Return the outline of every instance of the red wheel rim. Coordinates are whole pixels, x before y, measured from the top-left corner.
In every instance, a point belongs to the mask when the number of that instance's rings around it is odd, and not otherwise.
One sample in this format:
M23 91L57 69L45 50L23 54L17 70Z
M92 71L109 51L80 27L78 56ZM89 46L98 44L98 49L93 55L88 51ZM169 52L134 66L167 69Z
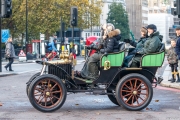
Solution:
M131 78L127 80L123 83L123 84L120 90L121 96L121 100L122 98L123 102L129 106L133 107L137 107L140 106L145 103L148 98L149 94L149 90L147 86L144 81L138 78Z
M61 87L58 82L52 79L43 79L45 80L40 80L39 83L38 81L34 87L33 93L34 93L33 95L36 102L38 104L42 107L47 108L51 108L55 106L61 102L63 96L63 92Z

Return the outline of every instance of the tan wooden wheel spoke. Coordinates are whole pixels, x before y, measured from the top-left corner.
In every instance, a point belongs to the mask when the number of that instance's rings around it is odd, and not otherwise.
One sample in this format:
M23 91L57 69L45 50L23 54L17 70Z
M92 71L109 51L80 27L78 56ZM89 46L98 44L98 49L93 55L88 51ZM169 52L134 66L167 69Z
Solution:
M124 92L130 92L132 91L126 90L121 90Z
M42 93L40 94L33 95L36 96L42 96L44 94Z
M133 87L133 85L131 81L130 80L130 84L131 90Z
M52 101L52 97L50 97L50 100L53 105L55 103Z
M137 94L146 95L147 96L149 94L145 93L139 93Z
M57 84L57 82L50 90L52 91L55 87Z
M45 95L45 108L47 105L47 97Z
M137 80L136 78L134 85L134 89L136 89Z
M130 88L125 84L126 87L130 90L132 89Z
M138 89L138 91L147 90L147 88L140 88L142 89Z
M131 95L126 101L126 103L131 99L133 95Z
M48 80L48 89L50 89L50 80Z
M133 94L132 99L132 105L134 103L134 99L135 99Z
M45 98L43 97L40 99L41 96L40 96L38 101L38 105L42 100L43 99Z
M57 91L50 92L53 94L54 93L61 93L61 90Z
M44 91L39 88L35 88L35 90L42 92Z
M143 99L139 96L138 96L143 102L145 100Z
M139 102L136 95L135 97L136 101L139 106Z
M131 93L125 95L122 97L125 97L133 94Z
M142 84L141 82L137 88L138 90Z
M53 95L53 97L59 100L60 98L57 97Z

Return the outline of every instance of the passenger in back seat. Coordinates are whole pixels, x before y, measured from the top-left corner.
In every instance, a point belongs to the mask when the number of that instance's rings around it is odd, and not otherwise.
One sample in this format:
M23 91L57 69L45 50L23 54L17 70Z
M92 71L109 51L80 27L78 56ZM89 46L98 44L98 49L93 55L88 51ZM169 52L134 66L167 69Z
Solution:
M130 61L132 61L132 59L135 55L137 52L138 51L143 48L144 44L147 39L148 35L148 32L146 27L142 27L140 30L141 34L141 37L139 41L137 42L127 39L124 39L125 44L126 43L128 43L132 46L135 47L133 50L129 51L128 55L126 56L123 63L123 67L129 67L131 63Z
M137 51L134 58L133 58L132 62L131 67L139 67L140 65L141 58L144 54L153 53L159 52L159 48L161 47L161 40L159 38L159 32L157 31L157 27L153 24L151 24L147 26L148 32L148 36L149 36L144 44L143 48L138 50Z

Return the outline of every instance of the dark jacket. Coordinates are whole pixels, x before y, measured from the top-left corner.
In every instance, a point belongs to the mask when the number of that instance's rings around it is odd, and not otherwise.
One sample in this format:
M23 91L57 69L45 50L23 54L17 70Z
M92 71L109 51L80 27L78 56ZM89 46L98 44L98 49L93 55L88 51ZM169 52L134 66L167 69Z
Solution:
M134 47L136 48L128 54L132 55L130 54L134 54L138 51L141 50L144 46L144 44L147 39L147 37L141 37L139 41L137 42L130 40L130 43L129 44Z
M178 58L180 61L180 35L177 40L175 49L177 56L178 54Z
M168 51L167 55L167 59L169 63L169 64L173 64L178 62L178 58L176 52L175 53L175 48L171 46Z
M159 32L155 32L153 33L149 36L144 44L144 47L140 50L138 52L139 54L143 54L152 53L158 52L158 51L161 46L161 42L159 38Z
M147 37L141 37L138 42L133 41L131 40L129 44L137 49L142 49L146 40L147 40Z
M111 53L120 51L119 50L119 40L121 37L118 31L116 30L109 32L108 35L108 39L107 37L105 41L104 42L103 48L104 46L104 48L99 51L102 53L102 54L106 52L107 53Z

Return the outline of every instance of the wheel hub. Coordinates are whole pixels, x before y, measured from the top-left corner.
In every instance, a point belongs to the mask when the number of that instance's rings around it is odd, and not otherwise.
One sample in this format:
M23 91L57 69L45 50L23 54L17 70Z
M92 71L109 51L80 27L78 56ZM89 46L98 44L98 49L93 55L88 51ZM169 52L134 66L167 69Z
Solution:
M134 95L137 95L137 91L135 89L133 92Z
M46 92L46 96L50 96L50 92Z

